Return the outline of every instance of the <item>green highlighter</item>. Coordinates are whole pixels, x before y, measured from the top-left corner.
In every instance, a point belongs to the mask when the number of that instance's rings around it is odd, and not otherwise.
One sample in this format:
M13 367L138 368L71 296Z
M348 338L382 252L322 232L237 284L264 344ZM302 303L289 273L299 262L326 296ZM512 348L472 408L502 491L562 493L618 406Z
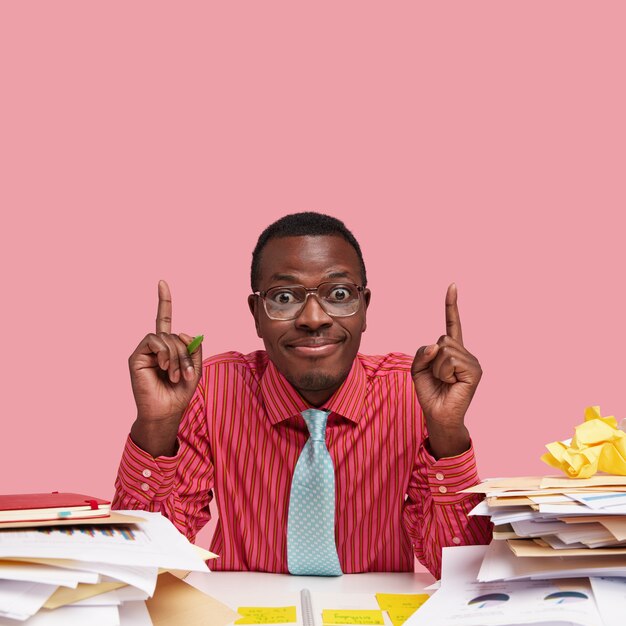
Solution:
M204 337L204 335L201 335L194 337L191 342L187 345L187 350L190 355L198 348L203 341Z

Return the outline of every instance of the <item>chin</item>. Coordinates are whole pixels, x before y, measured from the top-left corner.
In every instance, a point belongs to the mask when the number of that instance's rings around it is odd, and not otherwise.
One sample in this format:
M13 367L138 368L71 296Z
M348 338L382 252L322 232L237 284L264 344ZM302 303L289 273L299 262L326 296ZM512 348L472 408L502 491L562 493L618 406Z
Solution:
M292 382L292 383L296 388L307 391L321 391L337 387L343 382L345 376L339 376L328 372L318 371L312 371L299 376L297 380Z

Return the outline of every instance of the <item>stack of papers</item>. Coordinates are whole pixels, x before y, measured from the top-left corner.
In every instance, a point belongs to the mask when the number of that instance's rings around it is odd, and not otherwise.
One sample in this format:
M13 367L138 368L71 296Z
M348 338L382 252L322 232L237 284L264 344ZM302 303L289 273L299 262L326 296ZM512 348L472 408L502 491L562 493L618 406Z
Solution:
M161 514L138 511L116 512L109 517L99 520L56 522L54 526L6 527L0 528L0 626L86 625L101 626L149 625L163 623L159 616L172 615L173 605L168 599L184 595L187 604L184 608L188 611L200 606L206 614L209 605L224 616L213 623L228 623L237 615L189 585L172 574L183 575L191 571L208 572L205 560L216 556L194 546Z
M486 498L470 514L490 516L494 524L494 539L489 546L471 546L443 549L441 587L407 623L413 626L436 623L453 623L465 626L524 624L599 626L616 626L624 621L623 612L626 601L626 476L597 475L588 479L572 479L561 477L523 477L488 480L465 491L485 494Z
M499 566L493 567L492 558L487 558L479 575L481 580L508 580L524 578L576 577L594 575L626 576L626 476L597 475L588 479L572 479L560 477L530 477L489 480L467 490L485 494L487 498L473 510L472 514L489 515L494 523L494 540L489 552ZM503 568L504 556L511 563L508 569Z

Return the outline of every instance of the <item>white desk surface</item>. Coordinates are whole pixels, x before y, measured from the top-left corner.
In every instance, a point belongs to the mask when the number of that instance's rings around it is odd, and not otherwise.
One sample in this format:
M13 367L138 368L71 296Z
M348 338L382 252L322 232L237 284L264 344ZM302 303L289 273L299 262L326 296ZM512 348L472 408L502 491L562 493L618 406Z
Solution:
M240 606L277 606L296 605L300 625L300 592L304 587L312 592L314 608L318 608L315 601L324 602L325 606L320 608L360 608L362 601L375 602L374 593L422 593L424 588L434 582L433 577L426 572L412 573L372 573L345 575L338 577L311 577L253 572L213 572L206 574L192 572L185 580L197 588L236 610ZM345 606L336 605L340 598L345 602ZM374 603L370 608L379 608Z

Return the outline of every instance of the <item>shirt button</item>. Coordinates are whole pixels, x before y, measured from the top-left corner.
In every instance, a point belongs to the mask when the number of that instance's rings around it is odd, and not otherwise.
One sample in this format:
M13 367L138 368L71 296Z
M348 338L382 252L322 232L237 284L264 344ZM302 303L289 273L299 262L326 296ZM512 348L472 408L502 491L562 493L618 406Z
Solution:
M441 486L438 488L440 493L444 494L447 493L448 490L447 489L445 486Z
M141 489L144 491L148 491L150 488L150 486L146 483L142 483L141 485Z
M444 476L441 472L437 472L435 476L437 480L441 481L444 480Z
M144 469L142 473L142 474L145 478L149 478L152 475L150 470L148 469Z
M461 539L460 538L455 536L455 537L452 538L452 542L457 545L459 545L461 543Z

